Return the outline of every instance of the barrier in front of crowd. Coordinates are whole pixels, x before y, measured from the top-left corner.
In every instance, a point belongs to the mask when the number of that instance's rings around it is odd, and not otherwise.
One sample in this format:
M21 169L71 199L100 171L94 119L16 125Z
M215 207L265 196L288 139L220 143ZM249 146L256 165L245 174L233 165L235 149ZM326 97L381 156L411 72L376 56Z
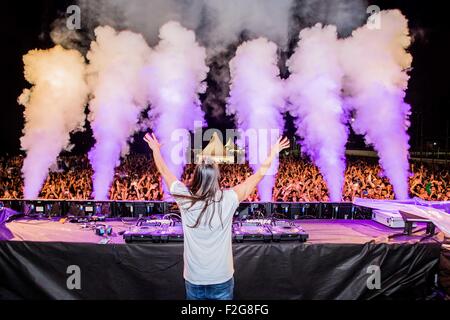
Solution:
M113 218L116 217L139 217L157 214L165 214L180 211L174 201L106 201L84 200L14 200L0 199L0 205L30 216L36 215L60 217L69 216L94 216L99 215ZM306 203L300 202L242 202L236 211L235 216L242 218L249 216L262 215L266 216L275 215L286 218L295 219L370 219L372 214L371 209L356 205L350 202L310 202Z

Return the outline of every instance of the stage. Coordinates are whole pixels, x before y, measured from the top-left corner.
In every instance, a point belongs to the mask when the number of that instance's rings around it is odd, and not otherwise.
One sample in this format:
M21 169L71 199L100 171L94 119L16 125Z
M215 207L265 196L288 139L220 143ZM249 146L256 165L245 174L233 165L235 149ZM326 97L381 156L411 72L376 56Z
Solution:
M420 236L389 239L390 235L400 231L391 229L369 220L302 220L301 224L310 237L306 243L295 242L267 243L247 242L233 245L235 266L235 299L426 299L434 285L436 273L448 274L448 255L446 262L441 259L447 251L441 245L439 236L426 239ZM125 244L121 235L113 234L109 244L98 244L102 237L95 235L93 231L84 229L78 224L44 220L16 220L3 226L0 232L0 286L0 299L184 299L182 243L155 244L149 243ZM68 277L67 268L72 265L80 266L81 275L81 290L68 290L66 283ZM369 289L367 284L374 269L380 267L380 288ZM115 233L130 228L119 221L111 221Z

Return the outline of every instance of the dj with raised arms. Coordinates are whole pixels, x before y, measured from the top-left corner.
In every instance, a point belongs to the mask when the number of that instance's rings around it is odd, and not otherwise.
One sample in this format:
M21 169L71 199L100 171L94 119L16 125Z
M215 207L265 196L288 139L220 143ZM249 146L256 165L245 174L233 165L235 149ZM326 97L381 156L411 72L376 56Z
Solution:
M154 134L147 134L144 138L152 151L156 166L180 209L182 220L184 236L184 275L186 291L186 299L191 300L233 300L234 280L233 276L234 272L232 248L232 223L233 215L241 201L245 200L252 193L269 169L274 159L278 156L279 152L289 147L289 139L280 137L272 147L270 153L259 169L242 183L229 190L221 190L219 183L220 171L218 166L214 161L204 160L196 166L192 180L188 186L179 181L169 169L160 152L160 144Z

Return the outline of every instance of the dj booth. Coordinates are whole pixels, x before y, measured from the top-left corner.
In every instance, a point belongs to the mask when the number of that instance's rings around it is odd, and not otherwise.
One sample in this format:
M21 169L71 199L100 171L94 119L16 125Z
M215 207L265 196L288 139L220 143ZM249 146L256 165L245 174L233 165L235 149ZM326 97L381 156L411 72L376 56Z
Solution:
M162 243L144 242L126 243L123 235L138 218L175 211L171 202L130 202L2 201L5 207L25 214L0 226L0 299L183 299L185 294L182 275L183 267L183 243L179 241ZM425 237L421 235L391 237L397 231L370 220L370 210L348 204L312 203L307 204L261 203L243 203L236 213L236 220L255 216L255 211L266 216L277 213L300 225L308 235L307 241L246 241L233 243L235 274L235 299L425 299L431 294L438 273L446 272L438 269L443 249L437 236ZM101 223L111 227L111 234L98 235L95 228L96 221L71 223L68 217L91 219L104 213L108 214ZM80 271L80 288L69 289L68 282L74 267Z

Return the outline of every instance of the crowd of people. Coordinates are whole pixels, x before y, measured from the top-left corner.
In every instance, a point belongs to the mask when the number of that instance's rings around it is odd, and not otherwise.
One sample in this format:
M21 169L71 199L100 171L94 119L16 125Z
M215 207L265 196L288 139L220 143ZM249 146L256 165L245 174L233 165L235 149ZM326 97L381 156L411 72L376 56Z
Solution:
M329 201L327 186L318 168L307 160L291 157L280 158L280 164L273 192L273 201L286 202L304 202ZM161 179L154 164L148 156L137 154L133 154L123 159L117 168L110 191L110 200L164 200L164 190ZM93 171L87 156L64 156L59 159L57 165L51 168L39 196L43 199L69 199L86 200L92 198L92 181ZM355 198L388 199L394 199L394 190L388 179L383 176L382 170L377 163L358 160L348 160L342 196L342 201L351 201ZM447 168L419 163L411 163L410 197L418 197L425 200L450 201L450 172ZM23 161L23 156L0 158L0 199L23 199L23 180L21 172ZM221 185L225 188L233 187L243 181L252 173L252 169L247 165L223 164L221 168ZM195 166L191 164L186 166L181 179L184 183L189 183ZM251 201L258 201L259 197L256 191L246 200Z

